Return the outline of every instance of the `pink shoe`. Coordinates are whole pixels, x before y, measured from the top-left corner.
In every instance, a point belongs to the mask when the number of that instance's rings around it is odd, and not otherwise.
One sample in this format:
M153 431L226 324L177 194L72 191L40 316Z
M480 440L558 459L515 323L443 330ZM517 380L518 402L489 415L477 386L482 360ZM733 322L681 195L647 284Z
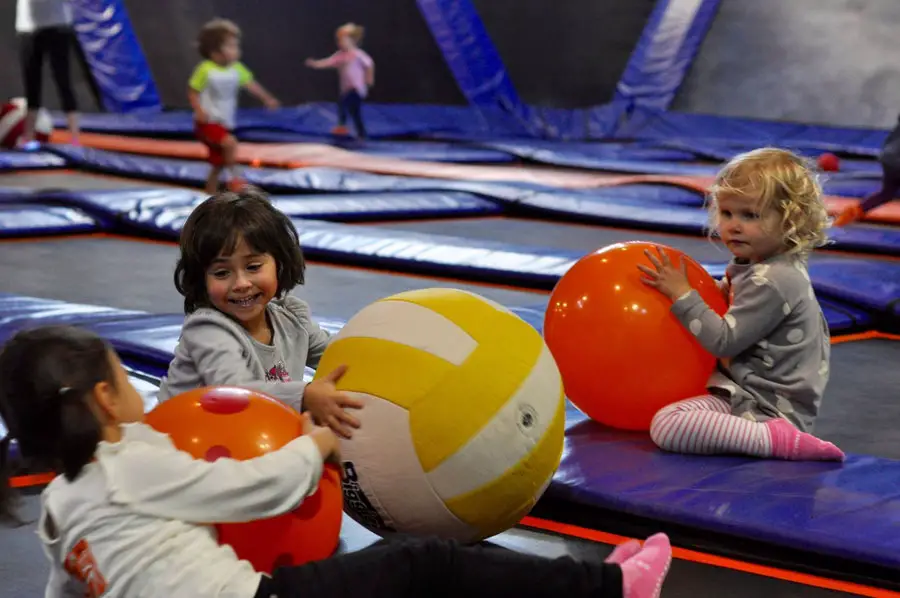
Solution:
M663 583L671 565L672 553L669 538L664 534L660 533L652 536L646 540L641 550L635 555L621 564L623 580L623 598L659 598Z
M637 554L641 551L641 545L639 541L631 539L615 547L614 549L604 562L611 564L618 564L620 565Z
M765 424L771 433L772 457L781 459L799 461L844 461L845 457L844 453L832 443L820 439L810 434L802 432L787 420L779 418L765 422Z

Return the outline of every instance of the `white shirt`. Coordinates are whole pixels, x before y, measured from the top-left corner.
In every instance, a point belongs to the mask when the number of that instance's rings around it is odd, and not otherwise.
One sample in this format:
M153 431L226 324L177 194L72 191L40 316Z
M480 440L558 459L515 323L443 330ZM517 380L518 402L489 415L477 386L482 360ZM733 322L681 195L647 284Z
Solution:
M46 27L71 25L73 21L72 9L69 0L17 0L16 21L16 31L20 33L30 33Z
M243 462L225 458L210 463L176 450L169 437L143 424L123 425L123 439L118 443L101 442L93 460L72 483L60 475L44 490L38 534L52 565L45 598L64 598L90 596L141 598L254 598L261 578L248 562L238 559L231 547L218 545L213 523L247 522L289 512L317 489L323 468L322 457L312 438L304 436L263 457Z

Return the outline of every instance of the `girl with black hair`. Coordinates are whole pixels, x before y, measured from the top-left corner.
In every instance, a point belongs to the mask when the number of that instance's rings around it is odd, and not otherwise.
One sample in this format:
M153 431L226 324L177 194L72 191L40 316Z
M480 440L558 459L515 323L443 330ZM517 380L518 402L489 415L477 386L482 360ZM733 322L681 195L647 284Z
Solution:
M228 385L245 387L267 393L300 411L308 411L317 422L348 438L360 422L345 409L360 409L363 403L334 387L344 372L340 367L327 377L306 384L302 379L306 367L316 367L331 338L311 317L308 304L289 293L304 281L305 265L296 228L286 215L275 208L264 193L251 187L238 192L227 192L209 198L192 211L182 230L180 241L181 254L176 266L175 286L185 299L184 308L187 315L174 356L160 390L160 401L198 387Z

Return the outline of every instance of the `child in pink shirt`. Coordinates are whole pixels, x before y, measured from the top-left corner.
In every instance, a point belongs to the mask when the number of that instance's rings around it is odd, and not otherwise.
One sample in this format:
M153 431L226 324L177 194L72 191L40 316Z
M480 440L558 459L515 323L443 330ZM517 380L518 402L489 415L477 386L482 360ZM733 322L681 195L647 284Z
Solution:
M334 134L343 135L347 133L346 122L348 114L353 119L358 137L365 138L367 134L362 117L362 103L368 93L368 89L374 85L374 62L370 56L359 47L364 33L364 27L352 23L347 23L336 30L336 39L339 50L330 56L321 60L307 59L305 64L311 68L320 69L334 68L338 70L340 95L338 104L339 112L339 126L332 130Z

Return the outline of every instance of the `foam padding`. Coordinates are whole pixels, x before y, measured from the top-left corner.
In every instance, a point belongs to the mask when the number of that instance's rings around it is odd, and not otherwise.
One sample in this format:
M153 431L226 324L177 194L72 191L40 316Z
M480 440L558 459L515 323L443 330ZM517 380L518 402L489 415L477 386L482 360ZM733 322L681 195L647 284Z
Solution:
M579 504L798 549L895 568L900 567L900 462L876 457L850 455L845 463L793 462L721 456L710 457L665 453L657 449L646 435L612 431L589 420L572 407L567 413L566 445L562 462L544 499Z
M101 227L97 220L79 208L71 207L15 203L10 201L1 201L0 206L0 238L47 235L84 233L98 231Z
M718 167L714 165L688 163L697 159L695 155L688 152L661 147L637 146L633 147L623 144L593 144L566 142L501 142L482 142L483 146L504 151L524 159L539 163L564 167L611 171L627 173L650 173L683 175L714 176Z
M383 105L367 102L362 109L370 138L411 137L441 133L458 135L467 138L515 137L528 134L521 123L501 108L475 108L467 106ZM310 135L326 135L337 123L337 111L334 102L308 104L272 110L251 108L238 110L235 131L240 139L245 132L289 132ZM81 125L83 131L130 134L142 134L193 137L193 114L189 111L172 111L155 114L132 114L92 113L83 115ZM65 123L63 114L54 114L55 125L62 127Z
M53 153L45 152L9 151L0 151L0 172L7 171L27 170L50 169L55 169L67 167L67 161L62 157Z
M19 331L26 328L49 325L81 325L105 321L117 321L128 320L144 315L144 312L91 305L78 304L57 300L0 293L0 344L4 343Z
M900 300L900 262L856 259L844 260L821 258L810 262L809 271L817 291L842 302L849 303L884 314L889 314Z
M503 212L499 204L462 191L433 191L416 193L368 193L329 195L314 194L290 196L272 196L272 204L291 217L351 222L444 217L484 216ZM37 191L0 188L0 204L13 201L44 202L68 204L83 210L105 222L121 224L126 221L137 227L153 229L153 223L156 218L181 225L191 210L207 198L206 194L189 190L160 187L115 190L75 191Z
M854 331L863 330L869 327L873 321L873 317L871 313L861 309L827 299L818 299L832 334Z

